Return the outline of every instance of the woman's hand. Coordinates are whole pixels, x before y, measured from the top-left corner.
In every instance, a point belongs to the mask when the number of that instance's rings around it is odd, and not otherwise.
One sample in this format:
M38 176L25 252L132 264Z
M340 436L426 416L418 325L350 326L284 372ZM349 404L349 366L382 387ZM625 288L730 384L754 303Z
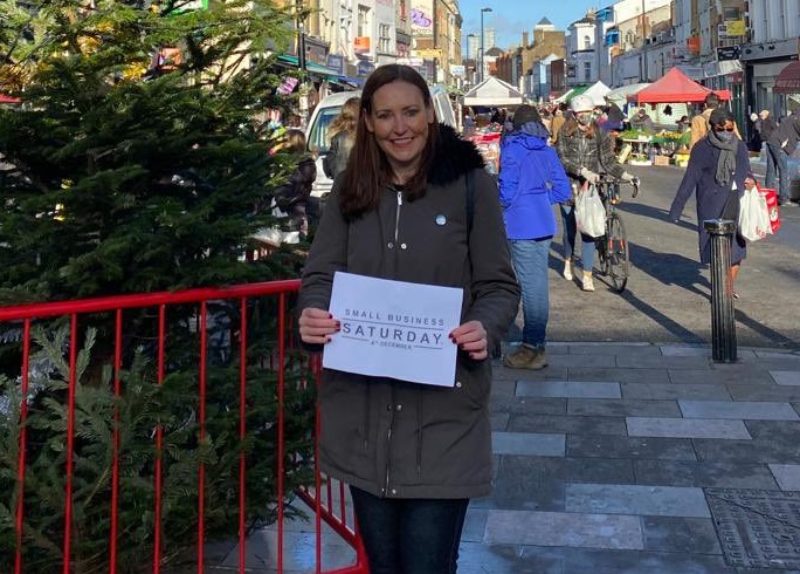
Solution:
M328 311L316 308L304 308L298 321L300 334L302 341L308 344L324 344L331 341L331 335L339 331L340 323Z
M488 356L488 344L487 333L480 321L473 320L459 326L450 333L450 338L453 343L458 345L460 349L468 353L470 358L474 360L485 360Z

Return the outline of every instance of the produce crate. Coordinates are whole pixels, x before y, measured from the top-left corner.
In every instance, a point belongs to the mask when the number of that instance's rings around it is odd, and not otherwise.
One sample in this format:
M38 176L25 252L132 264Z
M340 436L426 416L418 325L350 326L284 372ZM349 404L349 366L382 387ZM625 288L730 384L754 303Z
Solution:
M656 155L653 160L653 165L658 166L666 166L670 165L670 156Z

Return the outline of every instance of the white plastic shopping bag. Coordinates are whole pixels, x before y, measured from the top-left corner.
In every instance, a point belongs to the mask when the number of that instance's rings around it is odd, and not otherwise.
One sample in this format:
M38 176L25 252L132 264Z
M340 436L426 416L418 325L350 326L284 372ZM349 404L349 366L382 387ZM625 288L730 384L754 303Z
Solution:
M771 227L769 211L767 204L766 196L759 193L757 189L754 187L745 191L740 201L739 226L739 233L747 240L753 242L762 239L771 233Z
M582 233L594 238L600 237L604 235L606 231L606 216L605 209L595 186L590 185L581 189L578 194L575 200L575 212L577 228Z

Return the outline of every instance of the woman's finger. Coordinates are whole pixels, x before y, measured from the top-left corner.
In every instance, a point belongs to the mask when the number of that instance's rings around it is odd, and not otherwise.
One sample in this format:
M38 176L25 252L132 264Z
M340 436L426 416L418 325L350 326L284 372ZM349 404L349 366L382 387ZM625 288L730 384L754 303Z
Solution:
M485 339L481 339L473 342L463 343L458 346L463 350L469 352L473 352L482 351L487 348L487 343Z

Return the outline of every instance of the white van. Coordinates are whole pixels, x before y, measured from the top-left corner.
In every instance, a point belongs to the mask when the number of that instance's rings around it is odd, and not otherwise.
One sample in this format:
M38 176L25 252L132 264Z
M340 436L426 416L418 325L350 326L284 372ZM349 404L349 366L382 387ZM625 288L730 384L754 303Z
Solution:
M360 97L361 91L346 91L332 94L326 97L317 105L312 114L306 130L307 149L316 157L317 175L312 190L312 196L321 197L330 191L333 183L325 174L322 165L322 159L329 151L330 139L328 135L328 129L331 123L339 114L345 102L352 97ZM430 86L430 91L436 115L438 121L455 128L456 124L455 115L446 90L441 85Z

